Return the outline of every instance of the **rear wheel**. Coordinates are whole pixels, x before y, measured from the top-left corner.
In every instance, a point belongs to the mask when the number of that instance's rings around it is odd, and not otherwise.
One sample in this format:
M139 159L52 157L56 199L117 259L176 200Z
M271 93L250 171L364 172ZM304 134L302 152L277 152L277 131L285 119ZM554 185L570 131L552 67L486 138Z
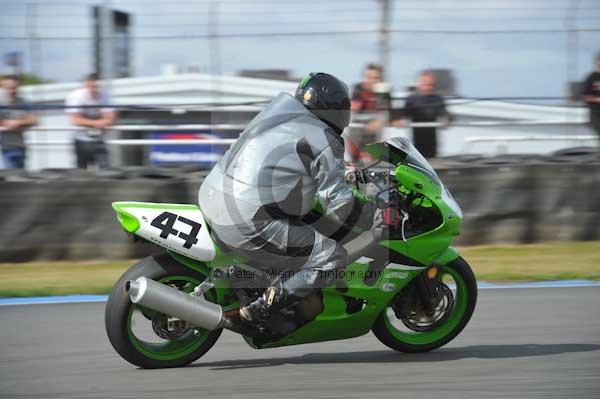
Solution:
M169 316L142 307L131 302L125 288L126 282L142 276L169 285L185 292L191 292L193 288L204 280L205 276L181 265L167 254L146 258L130 268L119 280L113 288L108 300L105 311L105 326L110 342L117 352L127 361L142 368L160 368L184 366L200 358L214 345L221 333L222 329L211 331L192 327L179 320L169 319Z
M419 307L416 301L406 304L397 297L392 300L378 318L375 323L372 330L378 339L387 346L398 351L410 353L426 352L441 347L456 337L468 323L474 311L477 299L477 289L476 280L470 267L464 259L459 258L447 265L440 268L440 281L436 288L438 298L435 308L425 313ZM402 290L398 295L403 295ZM408 285L403 291L410 287Z

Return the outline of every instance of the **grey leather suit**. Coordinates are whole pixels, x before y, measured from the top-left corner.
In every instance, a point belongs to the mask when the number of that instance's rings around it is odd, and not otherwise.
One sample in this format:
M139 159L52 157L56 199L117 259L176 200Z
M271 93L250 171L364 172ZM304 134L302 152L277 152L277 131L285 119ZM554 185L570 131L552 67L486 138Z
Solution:
M372 209L363 207L346 183L343 159L344 148L343 141L329 126L309 111L298 100L286 93L280 93L261 113L255 117L202 183L199 193L199 203L204 215L217 238L236 252L248 258L257 266L298 272L292 277L284 280L283 287L287 292L299 297L305 296L313 289L329 283L335 275L334 271L346 267L347 255L343 247L299 219L313 209L314 201L319 201L326 217L339 223L367 228L372 222Z

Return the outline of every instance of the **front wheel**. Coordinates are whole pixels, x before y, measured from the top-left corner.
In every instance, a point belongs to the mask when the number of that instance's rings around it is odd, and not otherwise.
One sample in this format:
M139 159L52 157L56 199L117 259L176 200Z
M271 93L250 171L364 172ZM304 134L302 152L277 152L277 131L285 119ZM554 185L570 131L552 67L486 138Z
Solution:
M394 307L398 306L396 299L391 301L387 308L380 314L372 329L376 337L387 346L395 350L408 353L418 353L430 351L446 344L456 337L468 323L474 311L477 299L477 286L475 277L468 263L463 258L459 258L440 268L440 277L442 293L440 303L445 313L434 317L419 317L419 310L407 310L399 311ZM455 287L452 291L451 287Z
M168 316L132 303L125 288L126 282L142 276L171 286L189 293L204 280L205 276L181 265L167 254L146 258L130 268L119 280L113 288L105 308L105 327L110 341L115 350L127 361L142 368L156 368L179 367L189 364L202 356L215 344L223 329L212 331L191 327L178 321L169 320Z

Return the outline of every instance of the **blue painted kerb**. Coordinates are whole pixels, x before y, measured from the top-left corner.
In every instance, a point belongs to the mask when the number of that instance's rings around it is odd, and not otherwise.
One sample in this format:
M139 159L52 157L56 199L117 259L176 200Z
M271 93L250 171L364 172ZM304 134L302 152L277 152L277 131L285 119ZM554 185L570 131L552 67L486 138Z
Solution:
M17 305L48 304L75 303L106 302L108 297L105 295L68 295L66 296L30 297L22 297L0 298L0 306ZM600 281L586 280L562 280L558 281L537 282L523 283L498 283L478 282L478 289L499 289L522 288L549 288L572 287L596 287L600 286Z

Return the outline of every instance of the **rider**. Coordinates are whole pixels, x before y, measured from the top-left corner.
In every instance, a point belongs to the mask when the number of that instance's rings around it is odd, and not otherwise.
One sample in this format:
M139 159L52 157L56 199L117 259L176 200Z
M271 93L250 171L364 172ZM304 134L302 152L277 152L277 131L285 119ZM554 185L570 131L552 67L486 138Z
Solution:
M341 134L350 121L350 102L347 85L327 73L311 73L300 82L294 97L286 93L279 94L261 113L256 116L202 183L199 194L199 204L217 240L229 247L233 252L244 256L262 267L297 271L292 277L276 279L272 286L267 288L261 297L240 309L240 318L249 321L265 321L274 311L289 307L315 290L331 283L335 277L335 271L347 266L347 254L342 245L322 234L301 220L318 201L324 216L346 226L366 229L372 226L374 207L362 198L346 183L343 159L344 146Z

